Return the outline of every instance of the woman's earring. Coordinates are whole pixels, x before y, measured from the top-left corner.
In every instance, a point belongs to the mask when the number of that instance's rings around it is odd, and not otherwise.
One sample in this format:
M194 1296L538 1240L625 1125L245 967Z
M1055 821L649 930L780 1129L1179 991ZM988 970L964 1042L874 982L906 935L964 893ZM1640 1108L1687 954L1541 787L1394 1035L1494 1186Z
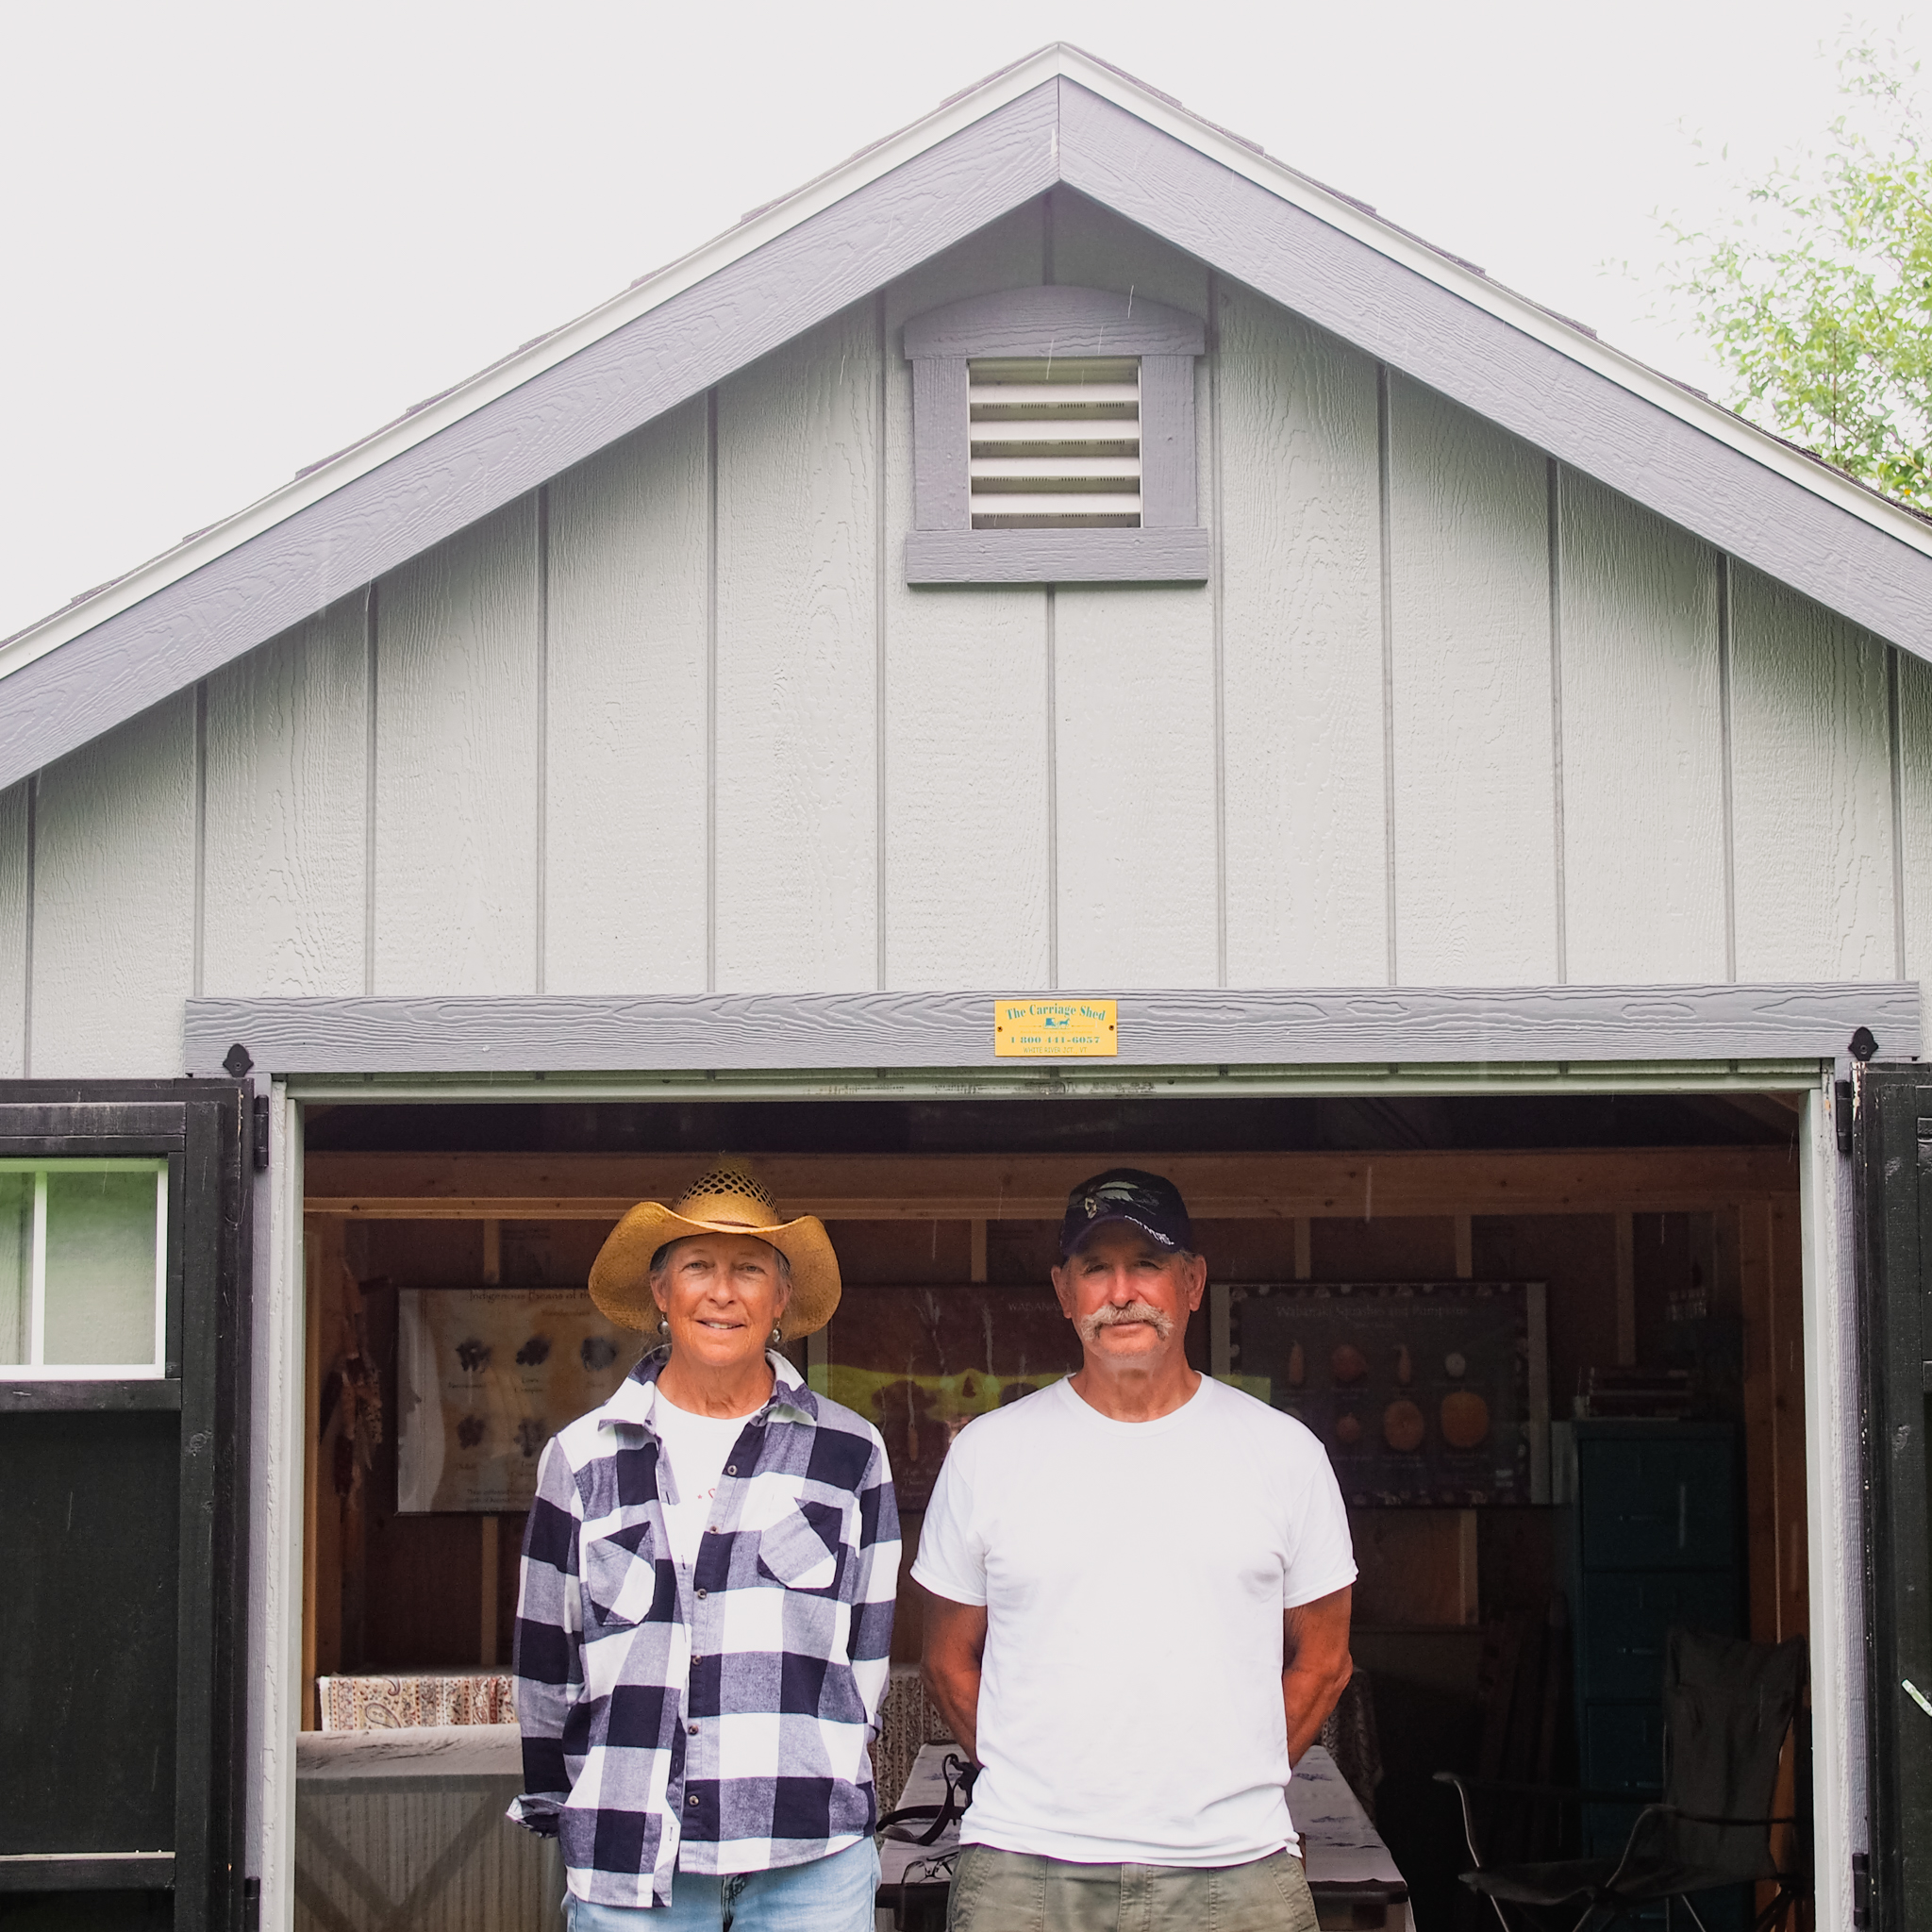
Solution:
M657 1325L657 1331L660 1337L668 1340L671 1333L667 1317L660 1314L659 1320Z
M771 1339L773 1346L782 1346L784 1338L781 1324L774 1324Z

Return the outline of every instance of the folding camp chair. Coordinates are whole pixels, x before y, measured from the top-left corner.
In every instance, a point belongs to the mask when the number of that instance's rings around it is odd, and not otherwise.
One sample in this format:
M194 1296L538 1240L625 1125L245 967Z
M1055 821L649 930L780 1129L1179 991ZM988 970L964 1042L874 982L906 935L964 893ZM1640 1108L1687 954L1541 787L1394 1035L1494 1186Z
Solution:
M1691 1897L1717 1889L1771 1881L1778 1889L1757 1921L1756 1932L1783 1924L1810 1888L1809 1769L1802 1699L1807 1674L1807 1649L1802 1637L1774 1646L1674 1629L1667 1634L1664 1682L1664 1780L1659 1800L1644 1804L1620 1857L1486 1867L1477 1841L1471 1794L1484 1789L1529 1802L1628 1803L1646 1794L1629 1790L1558 1790L1438 1773L1438 1781L1457 1787L1474 1869L1463 1874L1463 1883L1489 1900L1505 1932L1518 1932L1503 1906L1518 1907L1531 1924L1553 1924L1595 1932L1655 1903L1682 1904L1699 1932L1706 1932ZM1771 1816L1784 1740L1796 1727L1793 1812ZM1786 1857L1775 1855L1774 1826L1795 1827Z

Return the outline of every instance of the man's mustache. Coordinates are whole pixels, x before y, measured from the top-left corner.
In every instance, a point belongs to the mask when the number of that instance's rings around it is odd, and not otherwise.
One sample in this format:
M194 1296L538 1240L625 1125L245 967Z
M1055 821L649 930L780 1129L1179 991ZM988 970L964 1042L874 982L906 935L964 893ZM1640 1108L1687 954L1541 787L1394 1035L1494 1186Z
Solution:
M1162 1310L1143 1301L1135 1301L1123 1305L1105 1305L1078 1321L1076 1329L1083 1341L1091 1341L1104 1327L1126 1324L1144 1323L1153 1327L1163 1341L1171 1335L1174 1325L1173 1318Z

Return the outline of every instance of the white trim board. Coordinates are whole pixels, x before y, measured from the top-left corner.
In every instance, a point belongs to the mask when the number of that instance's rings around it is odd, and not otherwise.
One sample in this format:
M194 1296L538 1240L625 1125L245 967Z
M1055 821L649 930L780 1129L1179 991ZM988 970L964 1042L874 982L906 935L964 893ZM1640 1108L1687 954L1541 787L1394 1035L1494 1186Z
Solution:
M768 995L407 997L189 1000L185 1008L184 1067L192 1075L213 1075L238 1041L260 1071L279 1075L491 1074L816 1069L975 1068L1012 1074L1040 1064L992 1058L992 991ZM1120 1056L1066 1064L1070 1075L1114 1067L1309 1066L1828 1059L1842 1055L1856 1028L1869 1026L1888 1058L1916 1058L1920 1050L1920 990L1915 982L1597 988L1182 991L1118 994Z
M1602 343L1074 48L1045 48L575 323L498 364L225 523L0 646L0 789L74 749L480 518L1050 187L1064 182L1894 643L1932 660L1932 526Z

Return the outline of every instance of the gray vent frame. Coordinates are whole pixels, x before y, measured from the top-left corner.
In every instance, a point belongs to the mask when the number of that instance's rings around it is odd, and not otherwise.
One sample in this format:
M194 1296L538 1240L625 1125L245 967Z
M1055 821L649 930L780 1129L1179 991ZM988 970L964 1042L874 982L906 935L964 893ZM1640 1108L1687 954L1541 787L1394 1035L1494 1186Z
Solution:
M912 364L914 522L904 545L906 582L915 585L1084 582L1205 582L1208 575L1209 534L1198 524L1193 365L1206 349L1206 325L1197 316L1142 298L1092 289L1052 285L999 291L958 300L908 320L903 330L904 356ZM970 524L968 360L978 358L1047 356L1136 356L1141 363L1141 525L1138 528L974 530Z

